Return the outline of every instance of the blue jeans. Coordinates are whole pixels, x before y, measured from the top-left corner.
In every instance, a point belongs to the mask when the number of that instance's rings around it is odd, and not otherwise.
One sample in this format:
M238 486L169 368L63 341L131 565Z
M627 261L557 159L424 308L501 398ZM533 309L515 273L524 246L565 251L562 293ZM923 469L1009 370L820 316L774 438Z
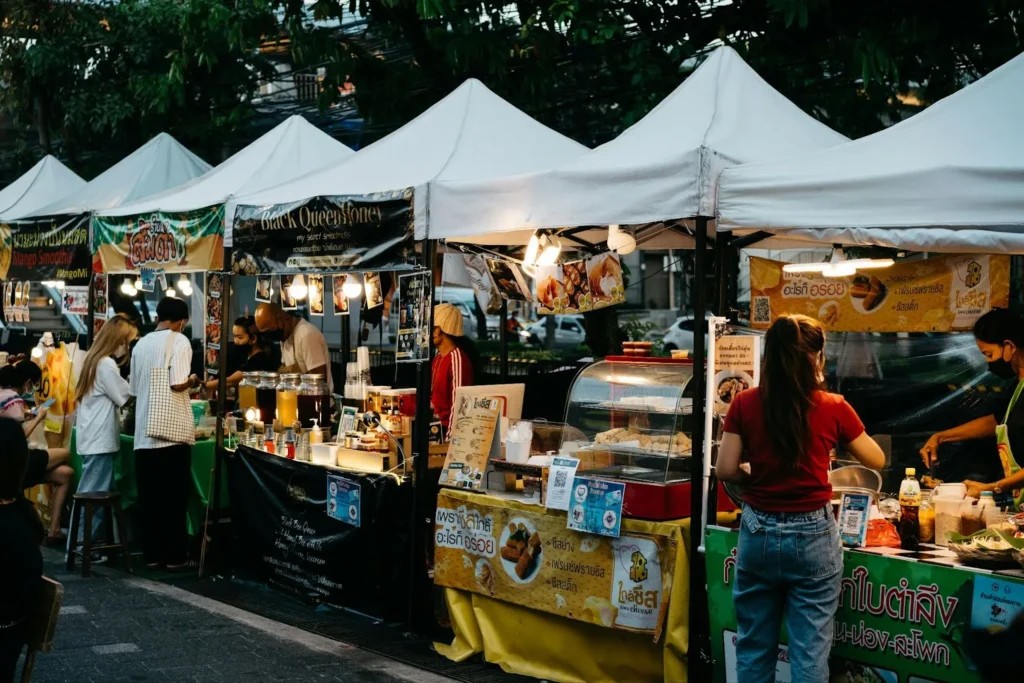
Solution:
M840 596L843 555L837 524L830 506L808 513L771 513L743 506L733 596L738 625L737 668L739 683L774 683L781 626L784 618L789 642L789 658L792 683L826 683L828 679L828 662L833 636L833 622Z
M114 460L118 453L110 453L108 454L83 455L81 478L77 489L77 493L109 492L114 490ZM94 543L104 536L104 527L107 511L100 509L93 513L91 535ZM78 541L83 541L85 532L84 515L83 520L79 527ZM107 539L107 543L114 542L117 539Z

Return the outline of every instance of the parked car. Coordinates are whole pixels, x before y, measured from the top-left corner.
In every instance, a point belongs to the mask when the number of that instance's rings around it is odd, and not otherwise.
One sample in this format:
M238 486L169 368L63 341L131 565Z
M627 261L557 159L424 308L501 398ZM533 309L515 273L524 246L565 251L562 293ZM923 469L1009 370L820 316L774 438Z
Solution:
M694 316L691 314L677 318L664 332L662 337L663 347L665 351L677 350L684 350L693 351L694 343ZM705 332L705 346L707 341L707 336ZM709 319L712 317L709 313L706 317Z
M555 332L554 347L570 348L584 344L586 337L584 325L584 319L582 315L555 315ZM538 348L545 348L547 337L547 320L543 318L519 330L520 341L525 345Z

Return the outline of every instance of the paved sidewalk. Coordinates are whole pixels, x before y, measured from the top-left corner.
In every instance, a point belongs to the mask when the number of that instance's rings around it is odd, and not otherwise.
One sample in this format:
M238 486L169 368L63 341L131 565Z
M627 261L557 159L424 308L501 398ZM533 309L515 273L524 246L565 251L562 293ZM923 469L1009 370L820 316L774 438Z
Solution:
M180 682L211 683L357 681L371 683L448 683L448 679L312 633L288 626L171 586L133 577L100 566L88 580L64 570L60 552L43 550L47 574L64 584L65 594L53 652L38 655L32 679L34 683L113 683Z

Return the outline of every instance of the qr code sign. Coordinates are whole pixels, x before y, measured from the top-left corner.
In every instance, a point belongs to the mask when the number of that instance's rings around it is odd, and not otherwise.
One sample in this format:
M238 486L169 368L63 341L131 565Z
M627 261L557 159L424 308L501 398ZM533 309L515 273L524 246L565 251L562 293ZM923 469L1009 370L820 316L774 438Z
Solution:
M554 483L554 487L560 488L564 488L567 483L567 471L564 469L559 469L555 471Z
M766 296L753 297L753 302L752 323L771 324L771 311L770 298Z

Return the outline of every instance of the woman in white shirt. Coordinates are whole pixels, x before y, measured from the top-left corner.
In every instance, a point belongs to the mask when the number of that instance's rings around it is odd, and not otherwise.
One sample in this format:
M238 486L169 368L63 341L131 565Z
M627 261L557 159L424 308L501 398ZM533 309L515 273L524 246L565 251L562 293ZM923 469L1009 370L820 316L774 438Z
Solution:
M130 361L129 347L138 335L137 327L125 317L118 315L108 320L99 331L83 363L77 389L79 400L76 427L77 450L82 459L82 470L78 493L112 491L114 486L114 458L120 453L120 430L118 410L125 405L131 396L128 382L121 377L119 367ZM94 515L91 533L94 540L102 533L104 522L104 511L100 510ZM84 528L80 528L78 540L84 539Z

